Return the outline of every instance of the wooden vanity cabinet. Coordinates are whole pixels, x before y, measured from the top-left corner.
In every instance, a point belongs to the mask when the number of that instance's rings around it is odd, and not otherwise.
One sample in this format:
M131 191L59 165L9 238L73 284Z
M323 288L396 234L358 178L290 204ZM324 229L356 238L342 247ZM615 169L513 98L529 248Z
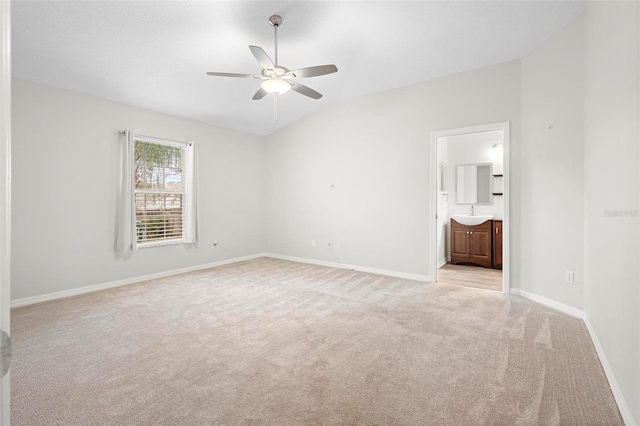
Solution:
M502 220L493 220L493 230L492 234L493 242L493 269L502 269L503 237L503 231Z
M492 225L493 221L489 220L479 225L473 226L463 225L451 218L451 264L463 264L476 265L488 268L492 268L493 262L493 239L492 235L493 227Z

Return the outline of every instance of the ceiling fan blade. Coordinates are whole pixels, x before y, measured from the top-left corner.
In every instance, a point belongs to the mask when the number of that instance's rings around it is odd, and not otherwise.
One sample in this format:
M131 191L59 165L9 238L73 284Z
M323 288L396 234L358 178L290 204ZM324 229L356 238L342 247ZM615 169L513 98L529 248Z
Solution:
M318 76L334 73L338 71L337 67L332 64L330 65L326 65L314 66L300 69L289 72L285 75L285 78L290 76L294 78L302 78Z
M263 49L257 46L250 45L249 47L251 51L256 59L264 69L275 69L275 66L272 61Z
M252 99L255 100L259 100L263 98L263 97L269 92L265 91L261 86L256 93L254 95Z
M291 85L291 89L299 93L314 99L320 99L323 95L316 91L308 87L298 83L293 82L289 82Z
M261 76L256 76L248 74L229 73L217 72L208 72L205 74L213 76L234 77L245 78L256 78L254 79L264 78Z

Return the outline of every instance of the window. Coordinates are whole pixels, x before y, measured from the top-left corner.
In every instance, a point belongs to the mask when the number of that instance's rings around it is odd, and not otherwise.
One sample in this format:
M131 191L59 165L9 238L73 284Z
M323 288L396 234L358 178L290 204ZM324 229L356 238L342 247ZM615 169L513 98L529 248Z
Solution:
M184 149L173 144L160 143L134 137L134 188L136 231L136 244L140 246L162 243L183 243L184 237L185 211L184 207L185 195L185 187L183 180Z
M119 148L120 166L118 184L116 233L115 246L116 252L126 252L140 248L171 244L198 244L197 193L197 145L192 142L181 142L140 135L130 131L120 132Z

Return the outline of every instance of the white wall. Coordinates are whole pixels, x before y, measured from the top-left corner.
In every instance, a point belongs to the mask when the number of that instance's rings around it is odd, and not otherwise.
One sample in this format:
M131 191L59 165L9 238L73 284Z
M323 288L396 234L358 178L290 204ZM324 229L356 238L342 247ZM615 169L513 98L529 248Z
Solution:
M13 137L12 222L12 298L17 299L129 278L264 252L264 150L261 138L163 114L131 107L71 92L14 80L12 112ZM118 260L114 255L114 243L117 153L117 130L130 129L140 133L179 140L194 140L199 144L200 164L199 170L201 243L195 249L180 245L138 250L127 260ZM213 238L219 241L218 249L212 249Z
M419 84L349 101L325 109L266 137L267 189L267 252L279 254L335 262L332 252L326 248L326 241L339 242L342 248L336 251L341 263L430 276L429 264L431 231L428 226L429 204L429 185L433 184L436 172L430 168L429 140L431 131L505 121L511 121L516 157L520 128L520 69L519 60L428 81ZM311 239L317 240L319 246L311 247ZM518 181L516 176L512 181L517 189ZM517 160L513 172L518 173Z
M640 9L637 2L589 2L584 16L574 21L522 60L522 198L522 269L520 289L584 311L605 368L610 375L611 384L627 424L640 424L640 293L637 286L640 281L638 227L640 110L639 33ZM576 272L574 286L564 283L565 269Z
M522 258L521 289L562 303L577 309L583 310L584 266L584 167L583 163L584 137L583 18L578 18L548 40L534 51L522 59L522 185L519 189L522 193ZM565 283L565 274L567 270L575 272L575 285Z
M584 158L585 164L586 270L585 295L585 311L597 336L636 424L640 425L640 290L638 219L639 197L640 92L640 45L640 7L638 2L595 2L588 4L585 15L585 121L586 125ZM616 210L623 211L619 217L610 213Z

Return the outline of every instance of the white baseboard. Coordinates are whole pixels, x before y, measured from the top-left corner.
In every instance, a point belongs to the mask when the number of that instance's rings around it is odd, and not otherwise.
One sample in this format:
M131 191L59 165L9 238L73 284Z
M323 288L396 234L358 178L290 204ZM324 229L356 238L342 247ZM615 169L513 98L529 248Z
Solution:
M19 307L64 298L88 293L121 286L150 280L209 268L253 259L266 256L264 252L235 258L220 261L167 271L141 276L87 286L41 295L12 300L11 303L11 308Z
M261 257L269 257L305 263L315 264L345 269L350 269L382 275L408 279L419 281L430 282L430 278L427 276L380 269L347 265L342 265L337 263L287 256L261 252L251 255L183 268L109 282L86 286L73 289L13 300L11 302L11 308L19 307L93 292L121 286L179 274L253 259Z
M447 259L445 258L443 259L442 259L438 261L438 266L436 267L440 268L446 264L447 263Z
M551 299L546 298L542 296L519 289L512 288L510 291L511 294L520 296L567 314L584 320L585 314L583 311L567 305L561 303Z
M335 262L331 262L313 259L295 257L270 253L265 253L264 256L279 259L310 264L333 267L341 269L349 269L381 275L407 279L424 282L432 282L429 276L401 272L367 267L343 264Z
M595 348L608 381L623 420L626 426L636 426L636 423L633 417L611 367L605 354L604 350L590 321L587 315L585 315L584 320L586 326Z
M544 297L519 289L511 289L511 294L517 295L583 320L593 343L606 376L613 395L624 422L626 426L637 426L633 417L604 351L600 342L587 314L583 311Z

